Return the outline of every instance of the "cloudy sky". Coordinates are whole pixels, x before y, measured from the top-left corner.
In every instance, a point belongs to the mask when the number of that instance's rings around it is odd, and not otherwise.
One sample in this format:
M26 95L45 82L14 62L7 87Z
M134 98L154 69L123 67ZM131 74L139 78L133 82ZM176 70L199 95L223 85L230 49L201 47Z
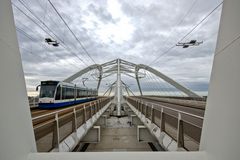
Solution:
M17 29L18 38L28 92L32 92L41 80L47 80L51 79L62 80L74 73L87 66L94 63L91 58L99 64L118 58L124 59L137 64L141 63L149 65L188 87L197 92L202 92L206 93L208 86L218 30L219 21L221 13L221 6L207 19L181 42L185 42L194 39L204 42L200 46L184 49L181 47L175 47L165 54L162 54L173 46L222 1L220 0L158 0L75 0L64 1L50 0L80 41L91 57L89 57L76 40L50 4L47 0L12 0L15 22ZM44 38L52 37L60 43L60 47L54 47L44 42ZM136 83L130 81L133 90Z

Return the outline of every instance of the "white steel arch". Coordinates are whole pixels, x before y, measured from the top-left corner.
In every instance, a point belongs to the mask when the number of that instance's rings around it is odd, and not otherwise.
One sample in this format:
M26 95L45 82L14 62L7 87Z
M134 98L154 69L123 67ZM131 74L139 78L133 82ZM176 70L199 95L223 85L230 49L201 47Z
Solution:
M155 69L152 68L152 67L142 64L138 64L135 69L136 71L136 78L138 85L141 95L142 95L141 87L139 82L138 73L140 69L144 69L154 74L170 84L181 91L186 94L190 97L202 97L197 94L193 92L189 89L178 83L169 77L160 72Z
M102 66L97 64L95 64L90 66L89 66L83 69L69 77L64 80L63 81L63 82L67 82L69 83L81 76L86 73L92 70L97 69L99 70L99 75L98 80L99 78L97 88L97 92L98 90L99 89L102 78Z
M71 82L77 78L90 71L96 69L99 71L97 90L99 90L100 85L103 78L110 76L114 74L124 74L133 78L135 78L139 89L140 95L142 96L143 94L140 83L139 76L142 73L138 70L143 69L152 73L166 82L170 84L190 97L202 97L200 96L184 86L180 84L164 74L149 66L142 64L136 64L120 59L116 59L102 64L95 64L85 68L82 70L65 79L64 82ZM116 84L121 84L121 76L118 75L117 78L119 81L119 83L117 81ZM129 74L133 74L133 76L131 75ZM117 87L120 88L120 86ZM117 92L120 93L122 92Z

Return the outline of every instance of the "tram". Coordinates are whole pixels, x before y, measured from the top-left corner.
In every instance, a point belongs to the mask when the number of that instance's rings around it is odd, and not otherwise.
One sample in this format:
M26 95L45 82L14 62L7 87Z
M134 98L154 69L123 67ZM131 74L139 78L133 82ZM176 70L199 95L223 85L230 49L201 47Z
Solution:
M97 94L97 90L93 89L83 88L79 87L74 84L60 81L54 81L50 80L48 81L41 81L41 84L37 87L36 91L40 86L39 103L39 108L46 109L52 109L64 107L72 105L86 102L94 100L96 100Z

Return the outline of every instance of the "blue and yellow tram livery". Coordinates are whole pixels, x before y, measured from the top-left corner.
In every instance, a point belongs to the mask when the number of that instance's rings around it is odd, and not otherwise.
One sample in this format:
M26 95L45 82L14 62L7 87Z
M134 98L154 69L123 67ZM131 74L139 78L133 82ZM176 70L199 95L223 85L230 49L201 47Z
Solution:
M97 90L84 88L77 87L77 86L71 83L69 83L58 81L42 81L40 86L39 103L39 108L46 109L51 109L69 106L72 105L86 102L91 101L96 99L97 95Z

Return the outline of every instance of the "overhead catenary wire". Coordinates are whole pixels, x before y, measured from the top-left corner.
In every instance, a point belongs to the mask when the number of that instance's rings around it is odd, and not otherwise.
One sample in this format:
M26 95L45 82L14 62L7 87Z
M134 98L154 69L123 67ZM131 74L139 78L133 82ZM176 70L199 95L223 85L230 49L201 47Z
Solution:
M47 26L46 23L45 23L35 14L34 13L26 4L23 0L21 1L22 0L18 0L31 14L32 12L32 15L42 23L55 37L60 41L62 45L61 46L65 49L67 50L76 57L77 57L77 59L81 61L81 64L82 62L85 66L89 66L88 65L83 59L79 57L79 55L72 50L72 48L67 45L59 36L54 33L52 29ZM72 46L77 47L73 44L75 43L71 43L71 45L74 45ZM54 21L51 22L55 23ZM41 8L43 7L41 6L40 6Z
M17 20L15 21L17 22L16 25L17 30L21 30L20 33L23 34L23 35L31 40L33 41L31 42L38 42L38 40L34 38L35 37L28 35L30 34L26 32L18 26L18 23L22 25L23 25L23 27L28 29L29 31L30 29L30 28L26 26L22 23ZM40 42L42 49L43 47L46 51L47 50L51 52L55 52L51 49L53 48L49 48L44 45L41 43ZM67 62L68 60L71 64L75 65L74 68L78 67L76 68L80 69L80 67L75 63L77 63L74 58L74 62L75 62L74 64L71 60L70 62L67 58ZM57 55L55 54L53 55L61 59L62 58ZM36 32L40 34L41 35L38 31L34 32L36 33ZM43 35L42 37L44 38ZM37 34L33 34L35 35Z
M47 0L46 2L46 7L41 6L43 5L39 5L42 10L46 10L44 9L47 8L48 5L47 4L49 4ZM50 21L54 23L56 27L59 27L59 24L58 26L54 20L57 18L53 19L49 19L52 20ZM50 16L47 12L46 14L49 18L53 17L56 15L53 16L53 12L49 12L52 13ZM75 49L79 50L79 47L73 44L76 44L74 43L71 44L73 45ZM101 46L104 46L103 42L100 41ZM64 29L63 33L65 36L66 32L65 34L66 30ZM85 36L85 35L89 37L89 39L91 39L87 34L83 35ZM39 2L39 0L38 1L38 4L42 4ZM86 53L85 56L87 56ZM66 29L68 30L67 27ZM54 13L56 13L55 11ZM79 27L81 27L80 25Z
M192 83L187 81L182 81L181 83L186 87L190 89L194 89L192 87ZM195 48L189 48L187 51L188 51L187 54L184 54L185 56L190 53L191 54L195 53L191 51L195 50L193 49ZM208 42L212 40L213 39L207 39L205 40L204 41L204 45L207 45ZM217 31L213 33L208 37L210 37L217 36L215 35L219 32ZM196 68L197 67L192 67L190 68L194 68L196 69L194 70L199 71L199 67ZM177 65L174 63L168 63L171 65L172 64L173 65ZM184 52L182 49L182 53L185 53L187 52ZM183 63L185 62L182 61L178 61ZM195 90L195 91L193 90L194 92L198 92ZM168 59L167 61L169 62ZM199 60L201 60L200 58ZM181 63L180 64L181 66Z
M187 11L185 15L184 13L184 17L183 15L181 20L180 18L180 20L177 24L176 26L178 26L182 24L187 16L190 14L193 8L197 2L199 0L195 0L191 5L189 9ZM163 46L165 46L166 43L169 42L170 39L169 38L174 32L175 31L171 28L168 38L163 42ZM174 45L162 53L163 54L166 52L170 52L167 50L170 50L175 47L175 43ZM158 49L157 53L159 51ZM150 65L152 63L151 61Z
M12 5L23 14L35 24L42 30L47 34L53 38L53 36L46 31L43 27L32 18L21 9L14 3L12 1Z
M76 79L75 78L74 83L78 84L83 87L86 87L90 85L92 86L96 86L97 89L97 84L98 80L97 80L92 77L92 73L93 74L95 73L95 69L94 69L92 70L91 70L86 73L85 73Z
M178 42L181 42L183 40L189 35L202 23L212 15L223 3L223 1L220 3L212 10L205 16L204 17L204 18L200 20L202 21L199 21L196 25L192 27L192 29L188 32L181 38L180 39ZM161 57L165 55L171 51L172 49L176 47L176 44L173 45L165 51L150 63L149 65L152 65L156 63L159 59Z
M22 47L20 47L20 49L25 51L25 53L27 53L31 55L36 56L38 57L44 61L45 61L45 58L42 57L38 55L33 54L32 51L26 49ZM50 74L52 75L45 75L47 74L43 75L38 73L33 73L35 77L36 76L45 76L47 77L51 76L60 78L61 77L57 75L58 76L54 75ZM57 63L58 64L54 63L53 64L57 67L61 67L61 65ZM26 72L23 73L26 74ZM61 78L65 78L63 77L62 77Z
M24 35L24 36L28 38L32 41L33 41L33 42L37 40L35 39L23 30L20 28L16 26L17 31ZM76 67L80 69L76 64L70 63L75 69ZM47 49L47 47L43 45L40 45L45 49ZM59 56L55 55L56 57L61 58ZM39 55L39 57L40 57L40 56Z
M96 63L89 53L83 45L81 41L80 41L72 30L64 19L53 4L50 0L48 0L48 1L58 15L64 23L69 30L80 45L83 50L93 62L93 63L97 64Z
M186 17L190 14L192 10L198 1L199 0L195 0L191 5L189 9L187 11L185 15L184 13L184 17L183 15L181 20L180 18L180 20L177 24L176 26L180 26L184 21ZM163 46L165 46L166 43L169 42L170 39L169 38L174 32L175 31L171 28L168 38L163 42Z
M64 43L61 38L54 33L45 23L45 22L42 21L30 8L26 5L24 1L20 0L18 0L24 7L26 9L41 23L56 37L60 42L61 40L61 43Z
M47 33L39 24L38 26L46 33ZM25 11L24 13L23 11L22 13L26 15ZM35 22L34 20L32 21ZM25 30L24 32L26 33ZM28 18L29 18L29 17L28 16ZM37 23L35 23L35 24L36 24ZM22 31L23 31L23 30L22 29ZM26 35L26 34L25 33L25 35ZM29 37L29 36L28 35L28 37ZM34 41L35 41L35 40L34 39ZM71 52L70 51L70 53L71 53ZM77 65L77 67L78 67L78 66Z
M62 47L73 55L78 59L82 62L80 63L86 64L84 65L88 66L77 54L71 51L69 50L71 50L61 39L61 38L56 35L42 20L35 14L34 13L31 9L29 9L23 1L19 0L18 0L24 7L25 8L44 26L50 31L50 33L38 23L25 12L21 9L14 3L12 1L13 6L22 13L35 24L49 36L54 39L55 39L54 36L64 45L61 45Z
M202 23L213 13L215 12L213 11L216 11L223 3L223 1L220 3L211 11L200 21L185 35L177 42L181 42L183 40L190 34Z

